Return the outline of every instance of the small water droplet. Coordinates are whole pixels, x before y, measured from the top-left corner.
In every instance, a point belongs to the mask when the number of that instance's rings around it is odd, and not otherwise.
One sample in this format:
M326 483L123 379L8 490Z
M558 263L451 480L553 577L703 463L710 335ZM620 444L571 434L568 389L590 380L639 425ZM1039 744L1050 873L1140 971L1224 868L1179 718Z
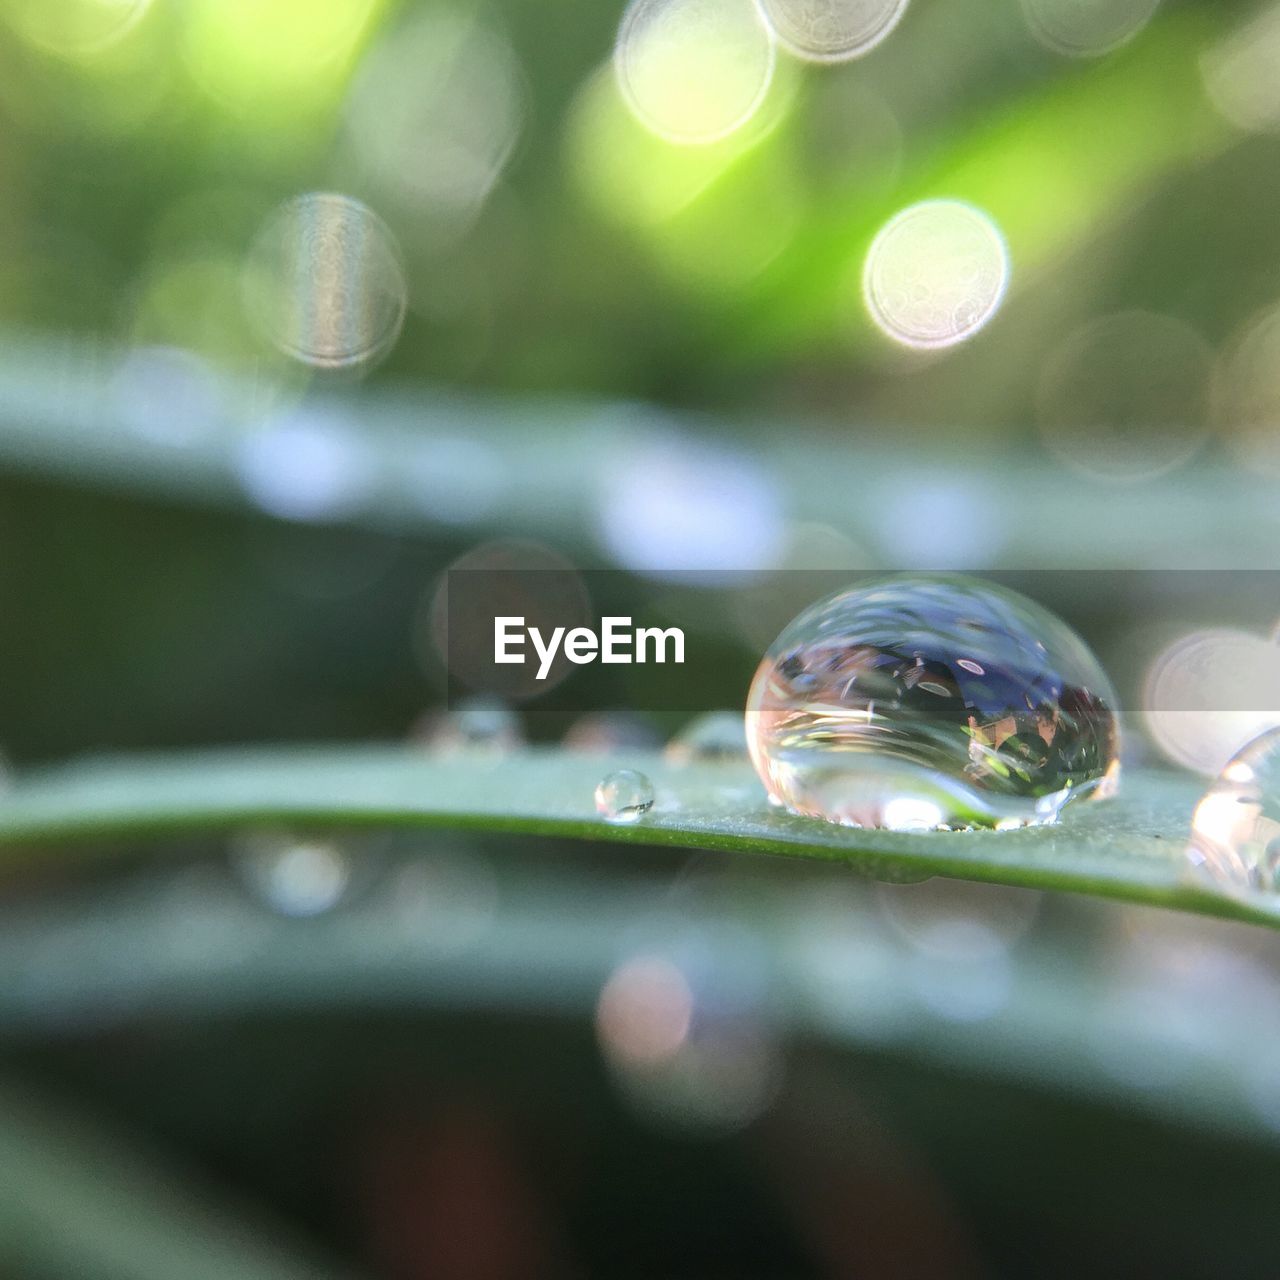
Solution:
M453 709L428 712L412 730L411 737L436 755L477 754L496 756L518 750L524 742L520 721L516 713L496 699L479 697L463 701Z
M654 804L654 790L650 779L644 774L634 770L625 769L613 772L604 777L595 789L595 803L597 811L608 821L615 824L627 824L637 822Z
M232 844L232 862L250 890L272 910L284 916L304 918L321 915L338 905L348 891L352 876L351 862L339 842L325 836L300 834L279 829L264 829L242 833Z
M706 713L695 718L674 736L664 750L664 758L671 764L686 765L697 762L706 763L719 763L747 760L748 753L744 718L741 713L724 710Z
M747 734L752 760L771 797L794 812L848 825L906 830L1014 827L1052 823L1069 800L1112 795L1119 775L1116 697L1095 656L1064 622L1024 597L993 585L956 576L922 575L885 580L834 594L801 613L772 645L757 671L747 703Z
M1192 837L1186 854L1194 880L1236 897L1255 893L1276 894L1280 889L1280 729L1273 729L1256 738L1232 757L1197 805L1192 822Z

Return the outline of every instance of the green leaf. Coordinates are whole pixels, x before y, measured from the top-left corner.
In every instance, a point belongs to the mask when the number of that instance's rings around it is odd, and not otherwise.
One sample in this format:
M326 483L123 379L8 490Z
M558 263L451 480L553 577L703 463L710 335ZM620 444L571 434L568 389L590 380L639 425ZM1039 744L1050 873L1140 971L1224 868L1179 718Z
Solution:
M1148 771L1130 772L1117 799L1069 808L1058 826L1009 832L907 833L853 830L773 809L747 763L673 765L656 756L601 757L535 749L498 758L472 753L440 757L403 747L358 747L242 749L86 762L40 771L15 786L0 809L0 845L10 847L227 828L269 821L311 826L447 827L817 859L845 864L883 880L912 880L934 875L1083 893L1277 925L1280 913L1207 892L1186 880L1184 856L1190 817L1203 785L1191 777ZM652 810L634 825L610 825L594 811L594 785L609 771L623 766L644 771L654 783L657 798Z

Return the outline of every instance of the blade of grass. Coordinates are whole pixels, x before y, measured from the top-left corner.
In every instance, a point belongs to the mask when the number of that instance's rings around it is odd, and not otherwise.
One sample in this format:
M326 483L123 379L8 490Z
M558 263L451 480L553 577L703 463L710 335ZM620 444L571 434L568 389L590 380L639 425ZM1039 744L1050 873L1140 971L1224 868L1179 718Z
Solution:
M1150 771L1131 773L1117 799L1069 810L1059 826L1012 832L908 833L853 830L780 812L768 805L762 788L748 764L674 766L650 755L628 756L623 763L650 775L658 795L653 809L634 825L610 825L594 811L594 784L620 760L545 750L500 757L464 756L437 758L402 747L352 747L247 749L89 762L40 771L14 787L0 809L0 846L11 847L231 828L249 823L282 822L309 825L444 827L820 859L842 863L879 878L907 880L935 875L1081 893L1280 925L1280 913L1207 893L1184 882L1184 851L1191 812L1202 788L1195 779Z
M0 1087L0 1269L19 1268L21 1274L92 1276L113 1280L317 1280L348 1274L279 1239L279 1232L245 1220L202 1187L192 1186L137 1147L79 1114L37 1099L9 1084Z

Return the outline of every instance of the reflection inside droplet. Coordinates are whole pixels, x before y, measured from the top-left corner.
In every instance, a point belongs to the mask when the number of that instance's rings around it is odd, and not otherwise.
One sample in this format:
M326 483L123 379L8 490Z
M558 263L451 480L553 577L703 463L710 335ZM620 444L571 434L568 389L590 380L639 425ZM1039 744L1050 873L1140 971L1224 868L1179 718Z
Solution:
M752 0L633 0L623 19L614 53L615 72L625 100L643 125L672 143L705 144L723 138L748 122L762 104L773 74L775 58L773 39Z
M807 60L826 62L848 61L867 53L887 37L900 20L909 0L760 0L766 17L781 41L796 55Z
M1004 239L989 216L972 206L954 200L931 200L908 207L887 223L876 236L867 255L863 275L863 295L872 319L889 337L906 346L923 349L945 348L970 338L990 320L1001 304L1009 278L1009 259Z
M802 613L784 630L760 664L748 698L747 732L753 762L768 791L792 811L850 825L899 829L1000 827L1048 823L1073 799L1110 795L1119 774L1116 698L1094 655L1063 622L1025 598L988 584L956 577L921 576L886 580L834 594Z

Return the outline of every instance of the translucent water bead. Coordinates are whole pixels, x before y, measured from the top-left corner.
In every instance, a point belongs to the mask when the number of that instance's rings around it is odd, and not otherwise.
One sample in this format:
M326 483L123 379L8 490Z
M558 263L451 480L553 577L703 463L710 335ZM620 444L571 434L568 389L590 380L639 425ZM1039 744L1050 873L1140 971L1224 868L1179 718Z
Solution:
M611 824L626 825L638 822L652 807L655 797L654 788L648 776L635 770L625 769L609 773L597 785L594 796L597 812Z
M1119 778L1116 697L1099 663L1081 639L1055 615L1012 591L962 577L921 575L879 581L837 593L803 611L781 634L760 663L747 700L747 731L752 760L771 797L794 812L853 826L917 829L1009 828L1053 822L1068 801L1112 794Z
M1280 890L1280 729L1274 729L1249 742L1227 764L1194 810L1188 857L1195 878L1204 885L1236 897L1256 892L1274 894Z

